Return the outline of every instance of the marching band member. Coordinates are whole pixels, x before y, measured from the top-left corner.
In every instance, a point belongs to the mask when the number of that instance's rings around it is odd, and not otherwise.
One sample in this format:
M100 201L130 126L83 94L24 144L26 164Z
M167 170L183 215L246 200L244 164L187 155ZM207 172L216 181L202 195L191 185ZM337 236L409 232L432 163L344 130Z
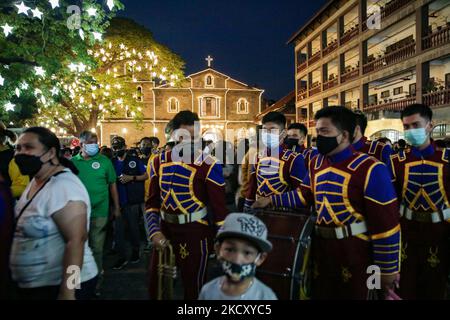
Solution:
M401 205L400 212L402 216L401 222L403 243L402 248L402 269L399 295L405 299L445 299L449 266L450 208L449 155L450 149L445 149L438 151L430 136L433 128L431 108L421 104L415 104L407 107L401 112L401 118L405 132L405 138L412 147L406 150L400 150L398 154L391 156L392 162L393 179Z
M225 184L221 165L212 156L203 154L200 139L196 139L200 132L194 132L194 124L199 120L198 115L189 111L182 111L173 118L173 130L183 129L190 133L190 137L184 136L182 140L172 151L162 153L153 159L150 170L150 181L149 196L147 200L145 218L148 237L153 243L154 247L160 248L165 246L169 240L173 247L177 266L180 272L184 288L184 298L192 300L197 298L205 281L206 269L209 254L213 249L213 241L218 227L222 224L227 212L225 201ZM155 299L157 288L157 253L154 249L150 270L150 297ZM207 206L211 207L211 211L207 211ZM178 156L183 152L182 159Z
M354 141L352 145L355 150L369 155L374 157L388 166L390 165L390 157L393 153L392 148L389 144L382 143L381 141L371 141L365 136L364 136L368 121L366 116L361 111L357 110L355 113L356 117L356 125Z
M305 159L306 168L307 167L311 159L318 154L317 150L310 147L310 148L305 147L305 142L308 132L306 126L300 123L292 123L288 128L287 134L287 138L285 140L286 147L297 153L301 153Z
M286 135L285 124L286 126L286 118L282 113L276 112L270 112L262 118L262 122L263 126L261 139L265 147L265 149L262 154L256 154L252 165L250 169L249 183L245 203L246 210L250 208L256 198L269 196L273 194L280 194L297 188L300 184L306 173L305 161L303 155L299 154L290 150L286 149L286 145L282 144Z
M400 271L400 228L397 198L386 166L372 157L355 151L351 146L356 124L355 113L344 107L326 107L315 114L317 137L317 147L320 154L311 161L309 171L300 187L293 191L257 200L252 207L261 208L271 204L277 207L308 208L313 204L318 214L312 250L313 269L312 292L312 299L365 299L369 296L367 282L369 275L366 268L371 265L379 266L381 287L387 291L392 289Z

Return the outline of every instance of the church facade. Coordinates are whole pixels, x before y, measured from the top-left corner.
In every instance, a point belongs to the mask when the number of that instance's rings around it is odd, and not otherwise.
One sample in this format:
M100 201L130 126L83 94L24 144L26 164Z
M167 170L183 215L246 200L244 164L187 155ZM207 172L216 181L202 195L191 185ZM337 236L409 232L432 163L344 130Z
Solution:
M217 140L221 138L234 142L255 132L255 116L261 112L262 96L264 90L255 88L232 78L210 67L211 60L208 56L208 68L204 70L188 76L175 87L169 85L155 86L154 82L146 81L136 81L137 101L141 106L144 115L143 124L143 129L137 127L135 121L130 117L122 117L106 118L101 121L101 145L110 145L111 138L116 135L120 135L126 139L128 145L132 146L145 136L157 136L163 145L166 141L165 132L166 125L179 111L188 110L195 112L199 115L204 139Z

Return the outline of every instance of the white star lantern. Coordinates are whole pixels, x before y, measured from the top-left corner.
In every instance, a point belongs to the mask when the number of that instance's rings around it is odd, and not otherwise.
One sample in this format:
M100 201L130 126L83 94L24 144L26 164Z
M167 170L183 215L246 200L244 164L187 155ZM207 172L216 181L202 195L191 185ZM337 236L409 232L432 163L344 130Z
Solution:
M24 13L22 14L28 15L28 10L30 10L30 7L28 7L24 4L23 0L20 5L15 5L18 9L18 14Z
M97 10L96 8L92 8L92 7L86 10L87 11L89 16L96 16Z
M9 34L12 34L13 27L9 25L8 24L7 22L6 24L2 26L4 33L5 37L8 37Z
M6 111L14 111L15 106L16 105L11 103L11 102L8 102L8 103L4 105Z
M33 68L35 69L35 74L38 76L44 77L45 75L45 70L41 67L37 67Z
M77 70L77 65L73 63L70 63L72 64L68 64L70 65L68 66L71 71L74 72Z
M27 90L29 86L28 85L26 82L24 82L21 84L21 88L24 90Z
M107 0L107 6L108 6L110 10L112 10L114 6L114 0Z
M50 5L51 3L52 9L56 9L54 8L59 7L59 0L49 0Z
M31 10L33 15L33 19L34 18L42 19L43 12L40 11L39 8L36 7L34 10Z
M92 32L92 36L93 35L95 40L101 41L102 39L102 34L98 32Z
M59 91L58 88L54 87L51 89L51 93L53 97L54 96L58 95Z
M0 74L0 86L3 86L4 84L4 80L5 80Z
M81 72L85 72L86 70L86 65L84 65L81 61L78 65L78 71Z

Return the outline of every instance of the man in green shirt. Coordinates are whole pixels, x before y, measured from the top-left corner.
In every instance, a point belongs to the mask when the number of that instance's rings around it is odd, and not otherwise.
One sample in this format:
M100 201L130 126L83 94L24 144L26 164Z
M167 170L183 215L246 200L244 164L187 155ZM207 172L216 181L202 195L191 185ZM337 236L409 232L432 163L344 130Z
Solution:
M89 234L89 245L92 251L101 276L102 272L103 249L106 235L106 229L109 213L109 200L111 195L112 203L112 210L114 217L120 217L120 210L118 194L116 184L117 177L114 168L110 159L99 153L98 139L96 134L89 131L85 131L80 134L80 145L81 149L79 154L72 158L72 161L79 171L78 176L86 188L90 198L91 206L91 210Z

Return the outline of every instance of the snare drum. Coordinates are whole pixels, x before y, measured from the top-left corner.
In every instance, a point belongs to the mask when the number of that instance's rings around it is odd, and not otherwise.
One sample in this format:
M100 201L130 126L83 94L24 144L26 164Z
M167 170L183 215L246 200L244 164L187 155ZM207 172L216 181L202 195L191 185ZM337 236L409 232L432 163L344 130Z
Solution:
M278 211L268 210L254 211L254 214L264 222L268 229L268 239L272 242L273 248L268 257L262 265L257 268L257 278L263 282L272 289L280 300L296 300L309 298L310 266L309 255L310 257L311 240L315 223L315 216L306 210L295 212Z

